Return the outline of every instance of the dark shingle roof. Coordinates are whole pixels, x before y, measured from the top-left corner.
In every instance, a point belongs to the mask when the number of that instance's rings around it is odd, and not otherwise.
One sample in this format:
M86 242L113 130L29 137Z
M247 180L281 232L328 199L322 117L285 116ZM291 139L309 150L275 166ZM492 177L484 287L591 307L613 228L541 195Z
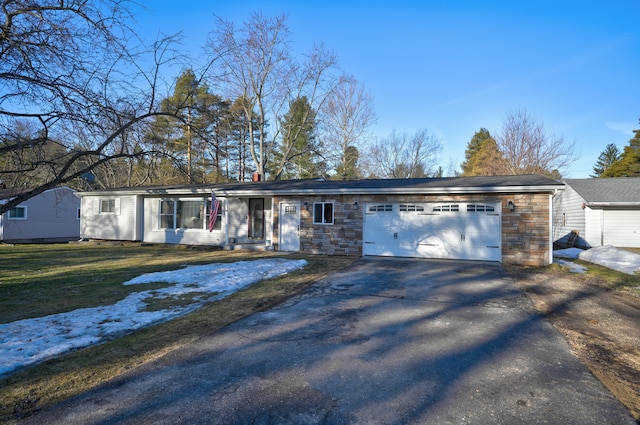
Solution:
M562 183L542 176L534 175L519 175L517 176L467 177L445 178L393 179L380 179L348 180L344 181L315 179L267 181L257 182L242 182L204 185L200 186L170 186L141 188L136 187L79 193L79 195L110 193L116 191L120 193L148 194L205 193L213 190L216 194L231 196L249 194L333 194L345 193L352 194L420 193L511 192L551 191L563 187Z
M603 178L581 179L568 179L564 181L589 203L617 203L621 204L640 203L640 177L627 177L623 178Z

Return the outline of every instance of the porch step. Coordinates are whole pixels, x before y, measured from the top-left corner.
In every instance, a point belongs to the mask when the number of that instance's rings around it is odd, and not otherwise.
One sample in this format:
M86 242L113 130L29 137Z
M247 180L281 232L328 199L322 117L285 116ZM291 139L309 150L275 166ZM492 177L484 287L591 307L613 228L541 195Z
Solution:
M274 247L270 245L269 246L261 244L228 244L223 246L223 250L229 250L227 251L236 250L241 250L262 251L273 251Z

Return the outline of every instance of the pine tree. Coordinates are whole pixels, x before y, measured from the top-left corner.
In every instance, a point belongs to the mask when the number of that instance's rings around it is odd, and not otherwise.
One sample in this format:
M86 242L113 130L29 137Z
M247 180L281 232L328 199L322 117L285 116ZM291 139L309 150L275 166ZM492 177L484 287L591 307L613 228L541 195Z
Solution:
M316 112L311 106L305 95L294 100L291 104L288 112L281 121L282 135L277 151L274 156L275 163L280 165L275 178L292 179L318 177L320 173L320 157L318 153L319 149L315 135L316 127Z
M352 180L357 179L361 177L359 167L358 168L359 153L358 149L354 146L348 146L345 151L345 154L342 159L336 167L336 173L333 177L333 179L338 180Z
M470 141L465 152L465 160L461 165L463 176L491 176L508 174L505 166L504 157L498 146L496 141L485 128L481 128L473 137Z
M462 176L469 176L474 175L472 171L475 165L477 159L477 155L480 150L481 146L484 141L489 139L493 140L488 129L482 128L476 132L468 144L465 153L465 161L461 164L462 172Z
M629 141L629 145L625 147L620 159L612 164L603 173L600 177L635 177L640 176L640 129L638 130L634 130L634 137Z
M612 143L607 145L604 151L600 154L596 163L593 169L593 173L590 177L596 178L601 177L610 166L621 159L621 154L619 150L615 144Z
M466 175L473 176L494 176L507 174L503 155L499 149L496 142L493 138L489 137L481 142L479 148L475 154L471 163L471 167Z

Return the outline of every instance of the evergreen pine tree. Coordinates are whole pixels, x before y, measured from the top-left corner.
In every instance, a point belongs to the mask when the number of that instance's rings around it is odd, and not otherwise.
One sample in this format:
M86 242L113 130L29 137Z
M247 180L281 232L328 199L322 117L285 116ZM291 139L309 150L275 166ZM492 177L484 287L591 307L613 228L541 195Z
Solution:
M596 178L601 177L608 168L613 164L621 159L621 154L619 150L615 144L612 143L607 145L604 151L600 154L596 163L593 169L593 173L590 177Z

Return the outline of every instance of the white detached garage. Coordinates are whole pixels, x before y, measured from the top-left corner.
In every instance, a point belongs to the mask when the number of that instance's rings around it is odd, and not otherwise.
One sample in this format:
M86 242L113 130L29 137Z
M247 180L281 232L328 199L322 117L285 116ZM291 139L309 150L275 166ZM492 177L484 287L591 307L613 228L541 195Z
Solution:
M571 232L578 232L578 237L574 245L581 247L590 247L606 245L640 248L640 178L635 177L621 178L565 179L566 188L554 197L554 213L553 217L554 233L554 241L560 245L565 244Z

